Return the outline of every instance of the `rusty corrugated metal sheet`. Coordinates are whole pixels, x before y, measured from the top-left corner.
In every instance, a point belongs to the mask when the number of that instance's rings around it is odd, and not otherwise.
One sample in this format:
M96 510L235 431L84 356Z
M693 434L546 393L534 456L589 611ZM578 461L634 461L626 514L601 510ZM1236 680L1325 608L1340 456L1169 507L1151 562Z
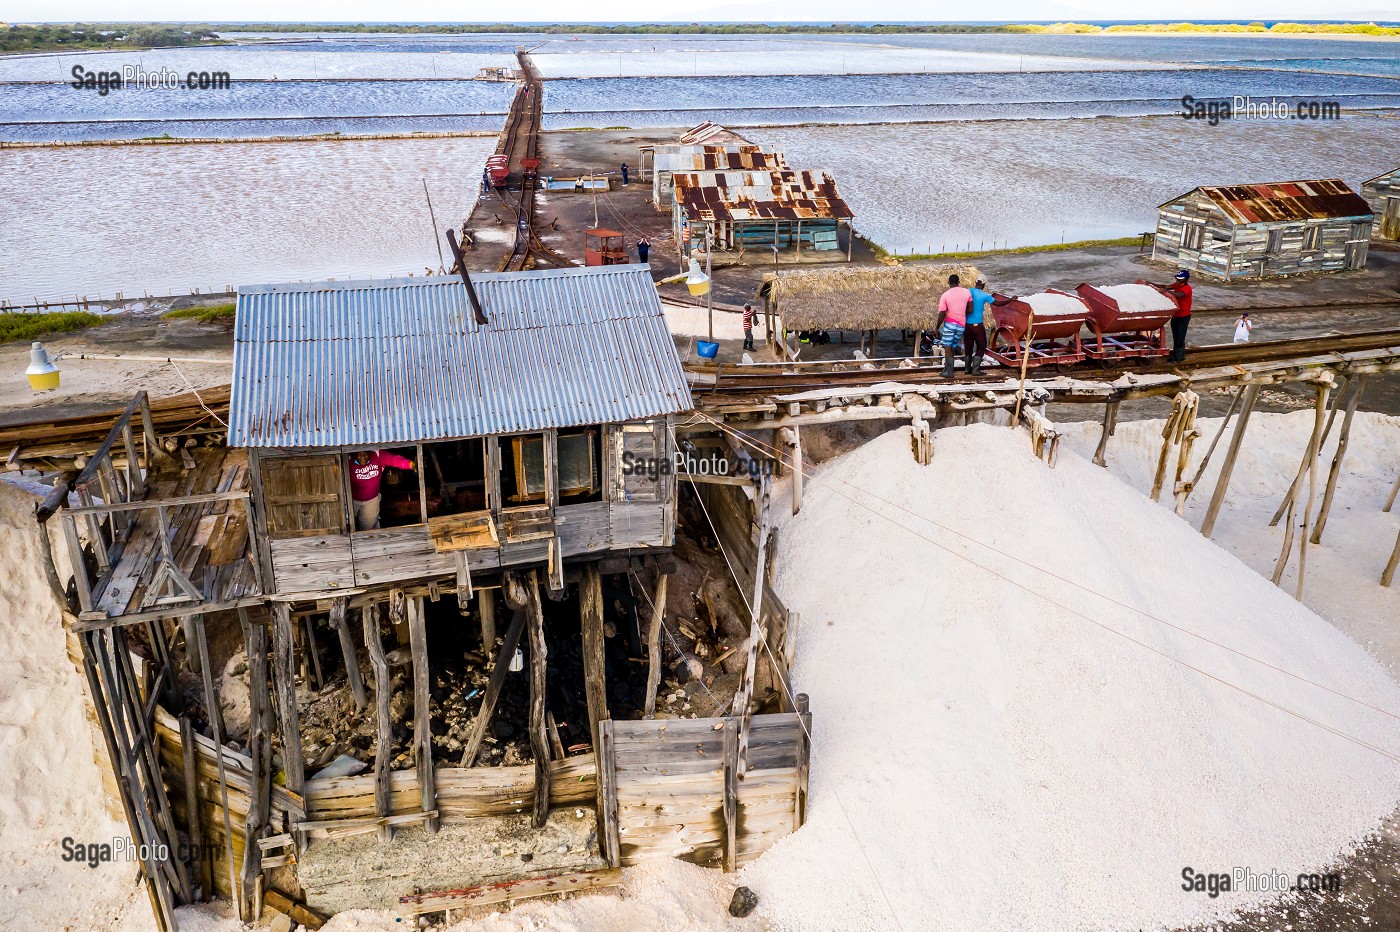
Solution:
M717 171L768 171L788 167L782 152L766 151L758 145L714 145L694 146L664 145L654 147L654 169L659 173Z
M627 265L472 276L490 323L477 326L461 279L445 276L378 281L240 287L237 303L229 444L236 447L323 447L405 443L625 421L690 410L693 403L648 267Z
M1243 224L1370 216L1371 208L1363 199L1340 179L1322 179L1232 186L1202 186L1198 190L1221 208L1233 222Z
M676 200L690 222L717 222L761 220L851 219L854 213L841 197L831 176L824 171L780 169L766 172L708 172L674 173L673 178Z

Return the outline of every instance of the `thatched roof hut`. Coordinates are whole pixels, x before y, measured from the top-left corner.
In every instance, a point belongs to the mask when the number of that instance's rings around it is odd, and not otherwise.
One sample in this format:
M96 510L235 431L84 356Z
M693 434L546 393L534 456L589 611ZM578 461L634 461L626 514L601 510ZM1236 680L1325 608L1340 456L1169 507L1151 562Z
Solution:
M973 265L934 265L904 265L858 268L850 267L789 270L767 274L758 294L773 304L784 328L791 331L826 329L861 330L878 329L931 330L936 322L939 300L948 287L948 277L956 273L969 288L981 274Z

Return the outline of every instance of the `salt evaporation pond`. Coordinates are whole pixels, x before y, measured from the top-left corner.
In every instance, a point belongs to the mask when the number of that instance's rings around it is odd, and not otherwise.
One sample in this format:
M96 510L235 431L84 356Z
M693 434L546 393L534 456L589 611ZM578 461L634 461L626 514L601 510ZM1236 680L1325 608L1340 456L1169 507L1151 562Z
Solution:
M791 163L831 170L855 212L856 229L891 252L935 252L1130 236L1155 228L1155 206L1198 185L1338 176L1354 186L1395 165L1395 120L1386 114L1348 114L1334 123L1226 121L1215 127L1175 117L1093 120L1064 120L756 129L745 132L753 141L784 151Z
M467 138L46 148L0 151L0 299L19 304L41 299L175 293L216 290L239 284L417 274L438 265L437 243L423 194L422 179L427 181L440 228L459 226L477 199L481 166L496 144L493 136Z

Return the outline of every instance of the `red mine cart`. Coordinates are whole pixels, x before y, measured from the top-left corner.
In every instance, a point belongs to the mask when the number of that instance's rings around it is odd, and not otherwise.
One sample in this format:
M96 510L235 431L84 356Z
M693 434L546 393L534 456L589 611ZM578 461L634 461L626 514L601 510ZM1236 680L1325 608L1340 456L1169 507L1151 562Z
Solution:
M623 234L617 231L601 228L586 230L585 266L598 266L628 264L629 260L625 247Z
M1089 358L1104 359L1166 355L1169 351L1166 339L1166 328L1178 307L1175 297L1165 290L1153 284L1140 280L1136 283L1098 287L1080 283L1076 290L1090 308L1088 322L1093 336L1084 345Z
M540 158L522 158L520 162L522 173L525 179L529 180L533 179L537 176L540 163Z
M989 355L1005 365L1020 367L1025 354L1027 365L1034 366L1048 364L1072 364L1085 358L1079 335L1089 311L1087 305L1076 295L1054 289L1018 298L996 294L997 303L989 307L995 321L995 328L989 341Z
M507 183L509 172L509 157L504 154L493 154L486 159L486 172L490 184L495 187L504 187Z

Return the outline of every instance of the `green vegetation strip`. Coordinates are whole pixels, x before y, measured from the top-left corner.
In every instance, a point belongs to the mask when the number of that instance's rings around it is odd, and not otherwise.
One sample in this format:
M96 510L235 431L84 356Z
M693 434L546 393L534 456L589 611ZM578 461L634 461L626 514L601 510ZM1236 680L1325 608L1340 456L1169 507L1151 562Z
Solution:
M235 311L235 303L224 303L222 304L190 307L178 309L167 312L163 315L167 318L184 319L193 319L203 322L210 322L234 318Z
M874 243L869 244L878 258L891 257L901 261L916 260L933 260L966 259L995 255L1012 255L1059 251L1098 247L1136 247L1142 244L1142 235L1117 238L1075 241L1074 242L972 251L914 254L891 253Z
M0 29L0 52L18 52L75 49L104 49L113 50L188 46L206 44L220 44L214 32L205 27L184 26L161 24L128 24L69 24L11 25Z
M106 319L101 315L83 311L37 313L9 312L0 313L0 342L30 340L44 335L79 330L98 325Z

